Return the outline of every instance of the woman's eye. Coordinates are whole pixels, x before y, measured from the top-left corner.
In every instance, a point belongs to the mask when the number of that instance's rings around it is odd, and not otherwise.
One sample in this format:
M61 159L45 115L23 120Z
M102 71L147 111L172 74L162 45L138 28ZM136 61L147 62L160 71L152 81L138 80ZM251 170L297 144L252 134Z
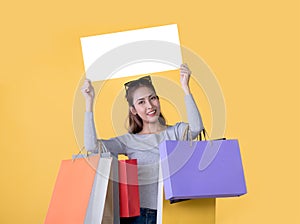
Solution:
M157 96L153 96L149 99L154 100L158 99L157 98Z
M139 101L138 104L144 104L145 101Z

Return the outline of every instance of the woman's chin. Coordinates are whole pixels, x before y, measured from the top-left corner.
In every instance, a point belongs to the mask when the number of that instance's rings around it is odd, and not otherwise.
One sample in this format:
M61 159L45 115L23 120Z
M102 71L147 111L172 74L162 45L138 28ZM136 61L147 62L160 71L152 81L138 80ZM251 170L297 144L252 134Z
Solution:
M156 116L147 116L147 119L144 120L145 123L152 123L150 124L154 123L157 123L159 119L159 116L155 115Z

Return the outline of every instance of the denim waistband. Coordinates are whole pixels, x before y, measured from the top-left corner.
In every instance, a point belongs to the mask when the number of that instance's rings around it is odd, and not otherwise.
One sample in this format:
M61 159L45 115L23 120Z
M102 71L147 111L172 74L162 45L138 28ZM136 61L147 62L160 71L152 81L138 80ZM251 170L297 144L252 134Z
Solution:
M157 210L148 208L140 208L140 211L141 215L150 214L157 214Z

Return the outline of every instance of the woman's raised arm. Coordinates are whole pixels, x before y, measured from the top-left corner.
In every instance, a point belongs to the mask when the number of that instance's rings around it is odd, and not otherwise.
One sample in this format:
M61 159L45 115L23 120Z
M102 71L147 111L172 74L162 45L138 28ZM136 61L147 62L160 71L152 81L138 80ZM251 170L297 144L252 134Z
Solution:
M86 108L84 124L84 144L87 151L89 151L97 153L99 150L99 141L101 141L105 145L108 150L114 154L125 154L125 144L122 142L117 138L112 138L108 140L101 140L97 138L97 136L94 121L93 107L95 92L94 94L94 89L92 85L90 80L86 79L81 89L81 91L86 101Z
M192 138L196 138L203 129L204 129L202 119L196 104L190 90L189 83L191 72L187 65L188 64L182 64L180 68L180 79L183 90L185 94L185 101L189 125L192 136Z
M84 124L84 143L86 150L91 151L97 152L98 150L98 145L96 132L94 122L93 111L94 95L95 97L94 89L92 85L90 80L86 79L85 79L84 83L81 88L81 91L85 99L86 104L86 108Z

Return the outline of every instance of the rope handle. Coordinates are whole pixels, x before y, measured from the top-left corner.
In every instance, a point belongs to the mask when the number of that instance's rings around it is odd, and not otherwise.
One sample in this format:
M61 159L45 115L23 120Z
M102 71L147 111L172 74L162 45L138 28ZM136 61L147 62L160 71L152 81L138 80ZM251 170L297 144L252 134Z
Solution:
M97 141L98 143L98 151L97 149L99 156L102 153L107 153L108 151L105 145L102 141L98 139ZM80 154L84 154L83 151L85 148L85 146L83 146L76 155L73 159L73 161L77 159ZM90 153L87 149L86 152L86 158L88 158L91 153L91 151Z
M192 138L191 131L189 125L187 125L183 133L183 134L182 140L184 141L185 140L190 141L194 140ZM210 139L210 138L205 128L204 127L202 131L200 131L200 132L197 136L197 140L202 141L202 137L201 133L202 133L205 140Z
M203 139L201 134L202 132L205 141L209 141L211 145L213 145L213 141L224 140L226 140L226 138L222 137L224 138L212 139L210 138L205 128L202 129L204 130L200 131L200 132L198 136L197 135L197 140L202 141ZM183 141L186 140L190 142L190 146L192 146L192 143L193 141L189 125L188 124L184 131L182 139ZM187 137L191 136L190 137L190 138Z
M73 162L77 159L80 154L83 154L82 151L85 147L83 146L72 160ZM88 157L88 154L87 155Z
M203 128L202 132L201 130L198 136L197 135L197 140L199 137L199 141L202 141L202 137L201 133L202 133L205 141L208 140L210 140L210 138L205 128Z
M108 151L108 150L105 145L102 141L103 140L98 139L99 148L98 152L99 154L103 153L107 153Z
M193 139L188 139L188 136L191 136L191 132L189 126L190 125L187 125L183 133L182 140L181 138L182 141L187 140L193 141L191 140Z

